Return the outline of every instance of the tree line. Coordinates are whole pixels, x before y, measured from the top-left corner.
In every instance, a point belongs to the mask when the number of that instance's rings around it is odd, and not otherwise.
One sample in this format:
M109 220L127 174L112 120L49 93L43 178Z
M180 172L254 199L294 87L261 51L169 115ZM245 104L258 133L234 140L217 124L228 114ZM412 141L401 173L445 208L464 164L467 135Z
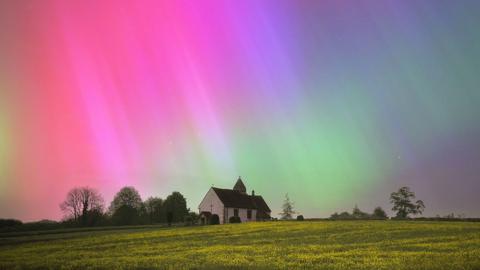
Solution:
M65 215L64 222L69 223L75 226L88 226L121 225L165 224L180 223L195 224L198 219L198 215L188 209L185 197L179 192L173 192L164 199L157 197L150 197L143 201L139 193L134 187L126 186L116 193L108 208L107 209L103 198L97 190L89 187L77 187L72 189L68 192L64 201L60 204L60 208Z
M406 219L410 217L410 215L417 215L422 213L425 208L425 203L421 200L415 200L416 194L407 187L402 187L396 192L392 192L390 195L390 201L393 205L392 210L396 212L395 219ZM336 220L368 219L388 219L388 215L386 213L381 207L377 207L370 213L363 212L356 204L351 213L345 211L340 213L336 212L331 215L329 219ZM282 207L282 211L279 215L281 220L292 220L294 215L298 213L294 209L294 204L286 193ZM304 220L303 215L298 215L296 219L300 221Z
M392 192L390 195L390 202L393 204L392 211L396 212L394 219L405 219L410 218L411 215L417 215L422 213L425 208L425 203L421 200L415 200L416 196L414 192L408 187L402 187L396 192ZM388 219L388 216L384 210L380 207L376 207L371 214L361 211L356 204L351 213L347 212L337 213L332 214L329 218L334 220L341 219Z

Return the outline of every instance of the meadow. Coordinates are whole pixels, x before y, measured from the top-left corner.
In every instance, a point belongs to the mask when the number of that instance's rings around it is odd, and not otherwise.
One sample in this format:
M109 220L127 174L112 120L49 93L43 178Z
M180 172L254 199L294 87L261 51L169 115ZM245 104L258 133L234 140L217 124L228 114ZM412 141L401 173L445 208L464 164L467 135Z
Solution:
M255 223L189 227L165 228L150 226L102 230L58 231L38 233L0 234L0 269L480 269L480 223L466 222L379 221L309 221L293 222L263 222Z

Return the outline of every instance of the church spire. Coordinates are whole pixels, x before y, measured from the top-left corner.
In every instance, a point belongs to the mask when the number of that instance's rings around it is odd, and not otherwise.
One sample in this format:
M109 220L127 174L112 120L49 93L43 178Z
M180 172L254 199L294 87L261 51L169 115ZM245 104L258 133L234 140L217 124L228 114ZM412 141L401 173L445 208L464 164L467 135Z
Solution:
M241 193L246 194L246 188L240 176L239 177L236 183L233 188L233 190L235 190Z

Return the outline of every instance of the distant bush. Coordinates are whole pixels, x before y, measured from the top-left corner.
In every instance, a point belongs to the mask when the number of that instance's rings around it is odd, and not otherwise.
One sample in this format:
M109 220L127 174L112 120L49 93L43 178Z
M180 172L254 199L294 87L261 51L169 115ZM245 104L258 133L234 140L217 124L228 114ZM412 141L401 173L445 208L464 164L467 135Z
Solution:
M387 219L388 217L385 211L380 207L376 207L373 212L372 217L374 219Z
M354 208L353 208L351 216L355 219L369 219L370 217L370 215L369 214L364 212L359 209L357 205L356 204Z
M480 222L480 218L457 218L439 217L418 217L414 218L409 218L409 220L424 221L452 221L471 222ZM400 220L397 218L392 218L392 220Z
M23 224L20 220L10 219L0 219L0 228L9 227L19 226Z
M62 223L50 220L40 220L42 221L24 223L21 227L23 228L21 229L26 231L29 230L43 230L58 229L63 227L64 225Z
M388 219L388 217L385 211L380 207L376 207L373 212L372 214L367 213L362 211L357 207L359 206L355 206L352 211L352 213L350 213L346 211L340 213L340 214L336 212L335 213L331 215L329 219L334 220L383 220Z
M345 211L339 214L336 211L335 213L331 215L330 219L337 220L350 220L355 219L351 214Z
M220 224L219 216L215 214L213 214L210 218L210 225L215 225Z
M241 221L240 217L236 216L233 216L229 218L229 223L241 223Z
M304 219L303 215L298 215L297 217L297 221L304 221Z
M199 215L197 213L193 212L189 212L184 218L185 224L186 226L197 225L199 220Z

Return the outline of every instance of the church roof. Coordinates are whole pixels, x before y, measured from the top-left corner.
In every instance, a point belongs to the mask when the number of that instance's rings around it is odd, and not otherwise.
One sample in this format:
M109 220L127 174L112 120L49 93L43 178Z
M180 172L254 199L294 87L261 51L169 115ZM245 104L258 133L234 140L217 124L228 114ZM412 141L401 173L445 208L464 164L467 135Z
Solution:
M239 191L245 193L246 193L246 187L240 177L239 177L236 183L233 188L233 190Z
M254 195L256 196L251 196L253 199L257 207L257 209L266 212L271 212L270 208L268 206L262 196Z
M214 187L212 188L224 205L225 207L236 208L253 209L260 210L266 212L271 212L268 206L264 200L262 196L257 195L253 196L243 193L239 192L238 190L234 190L217 188Z

